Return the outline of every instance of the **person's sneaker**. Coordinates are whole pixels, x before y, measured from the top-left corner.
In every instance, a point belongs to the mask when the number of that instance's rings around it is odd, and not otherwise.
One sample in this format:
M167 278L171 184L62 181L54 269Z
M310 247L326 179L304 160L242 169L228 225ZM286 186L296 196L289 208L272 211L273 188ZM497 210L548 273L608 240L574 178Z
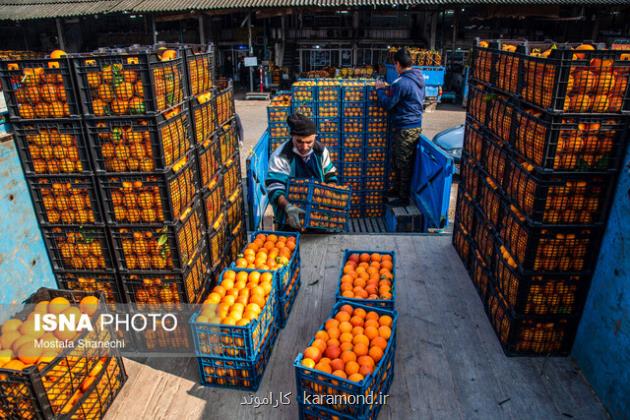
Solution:
M387 204L393 207L404 207L409 205L410 204L409 199L407 199L397 198L397 199L390 201Z

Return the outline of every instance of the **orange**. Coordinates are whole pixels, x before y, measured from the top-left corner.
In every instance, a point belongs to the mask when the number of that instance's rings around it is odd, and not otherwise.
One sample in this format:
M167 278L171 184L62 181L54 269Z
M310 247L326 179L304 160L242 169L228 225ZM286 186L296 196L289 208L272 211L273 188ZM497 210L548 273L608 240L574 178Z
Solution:
M317 363L314 368L320 371L330 374L332 373L332 370L330 365L326 363Z
M6 369L20 371L24 369L26 367L22 361L18 360L12 360L5 365L1 368Z
M347 291L343 291L342 294L343 297L353 298L355 297L354 293L350 290L345 290Z
M361 318L365 318L367 313L366 312L364 309L360 308L355 308L354 311L353 315Z
M351 361L356 361L357 357L355 353L352 351L343 351L341 355L341 359L345 362L343 363L347 363Z
M54 314L58 314L62 312L70 306L70 302L65 298L63 297L56 297L51 300L48 306L48 312Z
M268 272L263 272L260 278L261 281L266 282L271 281L273 278L273 274Z
M324 353L326 351L327 347L326 342L320 339L315 339L311 345L311 346L315 347L319 349L321 353Z
M364 330L363 327L360 327L356 326L358 327L353 327L351 333L355 336L362 335L364 334Z
M393 265L391 261L392 260L385 260L381 262L381 265L382 269L389 270L390 272L393 268Z
M348 375L352 375L358 373L360 367L358 363L354 361L350 361L345 363L345 371Z
M344 371L345 364L342 359L336 358L332 360L330 364L333 371L340 370Z
M380 325L378 321L379 320L369 319L364 322L364 328L373 327L378 328Z
M350 273L355 271L354 267L353 266L345 265L343 269L343 274L348 275Z
M333 370L332 375L345 379L347 379L347 377L346 373L342 370L343 368L341 369Z
M230 290L234 288L234 280L230 280L232 279L228 280L224 280L221 284L222 287L229 291Z
M22 321L18 319L8 319L2 326L2 333L5 334L11 332L17 331L22 323Z
M381 262L381 255L377 253L372 253L370 257L371 261Z
M351 317L351 314L347 312L342 310L343 311L338 312L335 317L339 322L343 324L343 322L349 321Z
M223 273L223 276L224 280L227 279L235 279L236 275L236 273L232 270L228 270Z
M361 382L364 378L364 376L357 372L353 374L348 377L348 380L355 382Z
M377 327L373 326L367 326L364 331L365 336L370 340L371 340L379 336L379 332Z
M346 321L343 321L342 323L341 321L338 327L342 334L343 333L349 333L352 331L353 327L351 323Z
M16 354L19 359L26 365L33 364L37 362L42 353L42 349L38 347L31 341L30 343L26 343L19 347Z
M370 260L370 254L366 253L362 253L359 258L361 262L369 262Z
M372 373L374 368L367 365L360 365L359 374L360 374L366 377Z
M342 351L341 350L339 346L331 345L327 346L324 352L325 356L331 359L336 359L340 356Z
M344 334L343 332L339 338L340 342L344 343L345 342L352 342L353 338L353 335L349 332L345 332Z
M383 351L380 347L376 346L374 346L370 348L368 353L370 357L374 360L375 364L379 362L383 356Z
M326 331L327 330L329 330L333 328L337 328L339 325L339 321L333 318L334 319L328 319L325 324Z
M326 341L330 338L327 332L323 330L319 330L315 335L315 338L320 339L324 341Z
M363 326L364 324L363 318L357 316L353 316L350 321L350 323L354 326Z
M10 349L15 341L19 339L22 335L17 331L10 331L2 334L2 337L0 337L0 345L1 345L3 349Z
M375 365L375 363L372 357L368 355L363 355L359 357L358 357L357 361L361 366L365 365L370 367L374 367Z
M261 273L256 271L253 271L249 273L248 278L249 281L258 282L259 282L261 277Z
M321 358L321 352L319 348L311 346L312 347L307 347L304 352L304 357L311 359L317 363Z
M355 335L352 341L355 346L359 343L362 343L366 345L366 347L369 343L370 342L367 336L363 335Z
M342 342L340 348L342 352L352 350L353 348L353 344L350 342L344 342L343 344Z
M349 314L350 315L352 315L353 309L351 305L346 304L342 306L341 306L340 310ZM349 318L345 320L349 320L350 318L351 317L347 317Z
M330 338L338 339L341 334L340 330L338 328L334 327L331 328L326 330Z
M379 335L380 336L375 338L370 342L371 346L375 346L381 348L383 351L386 350L387 346L387 340L381 336Z
M387 315L384 315L379 317L379 323L382 327L383 326L391 327L393 321L391 317Z
M247 282L249 278L249 273L245 271L239 271L236 275L236 281L238 281Z
M225 296L226 292L226 288L225 290L221 285L217 286L213 289L213 293L215 293L221 296L221 297Z
M354 346L353 351L358 357L363 356L368 354L369 349L367 345L361 342L357 343L354 343Z
M339 346L340 346L340 343L338 339L336 338L330 338L326 343L328 347Z
M324 357L322 357L319 362L320 363L330 364L331 361L330 358Z
M387 326L382 326L378 328L379 332L379 335L384 338L387 339L389 339L391 335L391 328Z
M358 263L360 261L360 257L359 254L358 254L354 253L356 254L352 254L348 257L348 261L352 261Z
M343 292L348 292L352 293L353 287L352 283L342 283L340 286L340 290Z
M253 303L256 304L262 308L265 306L266 301L264 297L256 295L250 296L249 303Z
M314 368L315 364L315 363L312 359L308 358L304 358L301 363L304 366L310 368Z
M35 319L28 319L20 325L19 332L24 336L29 336L32 338L38 338L42 336L45 332L43 328L37 329L35 323ZM78 318L77 320L74 322L78 322Z

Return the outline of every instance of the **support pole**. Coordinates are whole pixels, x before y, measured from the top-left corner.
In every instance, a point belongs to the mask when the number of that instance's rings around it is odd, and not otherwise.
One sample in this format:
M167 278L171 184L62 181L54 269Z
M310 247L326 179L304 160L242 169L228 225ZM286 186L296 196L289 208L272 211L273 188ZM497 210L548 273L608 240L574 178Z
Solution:
M203 14L198 16L199 36L200 40L200 44L206 44L205 32L204 23L204 16Z
M455 44L456 44L457 33L457 29L459 18L459 8L456 8L454 12L453 23L452 37L451 48L453 52L454 52L456 48Z
M430 40L430 49L435 50L436 48L437 23L438 19L438 12L434 11L432 12L431 13L431 19Z
M63 34L61 19L56 17L55 22L56 20L56 24L58 43L59 49L64 50L65 50L65 46Z
M248 33L249 51L249 55L250 57L254 55L252 39L252 30L251 15L251 11L248 15L247 23L248 25ZM249 66L250 84L250 92L254 92L253 81L253 67Z
M153 44L156 44L157 42L157 29L155 17L154 15L151 15L151 22L152 34Z

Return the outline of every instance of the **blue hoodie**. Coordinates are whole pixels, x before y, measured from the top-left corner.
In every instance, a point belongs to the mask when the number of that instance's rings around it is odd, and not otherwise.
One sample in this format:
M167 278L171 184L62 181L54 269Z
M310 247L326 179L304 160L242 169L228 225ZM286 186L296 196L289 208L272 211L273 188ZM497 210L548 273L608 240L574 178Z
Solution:
M417 128L422 126L422 120L423 106L425 94L425 83L421 70L413 68L402 73L398 79L396 79L388 89L378 89L377 92L379 103L390 112L393 128L398 129L402 129Z

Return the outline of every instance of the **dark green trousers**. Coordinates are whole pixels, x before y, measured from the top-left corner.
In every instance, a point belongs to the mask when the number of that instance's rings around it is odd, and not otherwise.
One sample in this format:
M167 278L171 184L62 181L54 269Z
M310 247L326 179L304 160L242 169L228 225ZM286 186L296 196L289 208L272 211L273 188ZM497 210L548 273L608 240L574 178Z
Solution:
M410 193L412 175L416 149L420 136L422 132L422 128L413 128L409 129L394 130L393 143L392 169L394 172L391 191L398 194L401 199L409 199Z

